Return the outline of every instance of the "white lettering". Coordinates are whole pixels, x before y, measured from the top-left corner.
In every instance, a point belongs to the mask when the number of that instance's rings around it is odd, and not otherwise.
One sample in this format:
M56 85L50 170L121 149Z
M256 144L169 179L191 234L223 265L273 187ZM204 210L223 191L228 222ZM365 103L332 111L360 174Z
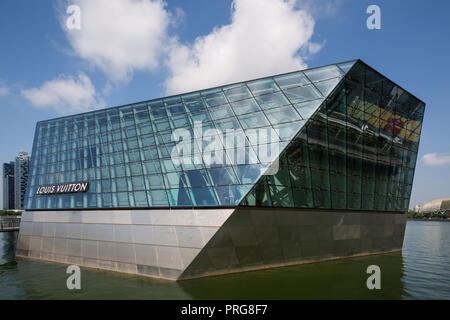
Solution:
M369 30L377 29L381 29L381 10L379 6L377 5L370 5L367 9L367 14L372 14L368 18L366 23Z
M70 15L67 19L66 21L66 25L69 30L80 30L81 28L81 10L79 6L75 5L70 5L67 9L67 14Z
M182 307L181 314L186 315L208 315L209 318L213 317L215 311L215 307L206 307L198 306L200 307L195 306L191 306L190 304L186 307Z
M66 284L68 289L71 290L75 290L73 289L80 290L81 288L81 272L80 267L75 265L72 265L67 268L66 273L69 274L73 274L67 279Z
M375 265L372 265L367 268L366 274L373 274L367 279L366 284L368 289L370 290L377 289L377 290L381 289L381 271L379 266Z
M82 183L82 186L80 191L85 192L87 189L88 183Z
M191 135L189 131L185 129L181 128L175 130L172 134L172 141L176 142L181 141L176 144L175 148L172 149L171 156L173 163L177 166L181 165L180 160L186 161L190 161L191 151ZM184 160L188 158L190 160ZM185 164L190 164L189 162Z

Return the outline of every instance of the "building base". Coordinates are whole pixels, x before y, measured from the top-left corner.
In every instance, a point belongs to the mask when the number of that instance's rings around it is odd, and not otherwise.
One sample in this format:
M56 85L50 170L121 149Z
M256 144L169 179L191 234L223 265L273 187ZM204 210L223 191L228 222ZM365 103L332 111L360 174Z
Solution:
M16 254L18 256L120 272L171 280L178 280L268 268L398 250L402 248L407 215L384 212L355 212L274 208L251 208L241 207L235 209L151 210L51 211L27 212L23 213Z

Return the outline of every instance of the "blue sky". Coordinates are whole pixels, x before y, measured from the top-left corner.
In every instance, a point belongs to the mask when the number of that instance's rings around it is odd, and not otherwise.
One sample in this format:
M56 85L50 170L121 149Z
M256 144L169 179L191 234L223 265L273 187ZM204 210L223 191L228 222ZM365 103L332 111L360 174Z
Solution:
M19 150L31 151L34 129L37 121L107 106L114 106L241 80L358 58L364 61L427 103L419 156L411 201L412 205L436 198L450 197L450 132L446 123L450 113L446 96L450 89L448 53L450 49L448 12L450 12L450 2L445 0L426 1L302 0L287 2L283 0L203 0L189 1L125 0L107 1L103 0L43 1L8 0L0 2L0 163L11 161ZM81 8L81 30L68 30L65 23L68 16L64 10L74 3ZM369 30L366 25L368 5L377 4L381 10L381 30Z

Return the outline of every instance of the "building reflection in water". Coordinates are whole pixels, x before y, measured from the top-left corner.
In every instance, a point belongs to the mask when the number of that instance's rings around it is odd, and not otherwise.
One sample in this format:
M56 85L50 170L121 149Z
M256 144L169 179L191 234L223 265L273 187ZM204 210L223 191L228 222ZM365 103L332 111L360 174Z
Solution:
M17 241L18 233L19 232L0 232L0 265L1 265L14 261L15 257L15 250Z
M403 280L403 254L399 252L333 261L258 271L214 277L183 281L179 282L179 286L193 299L400 299L406 296ZM378 265L381 270L381 290L367 290L366 281L370 275L366 273L367 267L371 265Z

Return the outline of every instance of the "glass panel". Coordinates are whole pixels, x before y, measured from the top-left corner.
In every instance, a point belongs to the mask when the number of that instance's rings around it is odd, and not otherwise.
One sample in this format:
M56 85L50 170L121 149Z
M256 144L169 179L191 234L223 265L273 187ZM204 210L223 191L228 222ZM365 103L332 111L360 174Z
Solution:
M253 146L260 144L264 144L281 141L280 140L279 135L278 135L276 130L271 126L267 126L267 127L258 128L251 130L250 129L245 132L249 142Z
M217 107L210 109L210 113L213 120L216 120L230 117L234 116L234 114L230 106L227 104L228 105L223 105L219 107Z
M293 194L295 207L306 208L312 208L314 207L313 202L313 197L312 190L310 189L297 189L293 188Z
M241 123L244 130L247 129L261 127L267 126L270 124L269 123L266 118L262 112L257 112L249 114L240 116L239 115L239 119Z
M183 116L177 116L170 119L173 126L173 128L184 128L189 129L190 127L190 123L188 117L185 115L181 115Z
M286 165L282 163L277 171L273 174L266 177L267 182L271 185L282 186L286 186L290 187L291 186L290 179L290 173L287 166Z
M233 117L233 118L222 119L220 120L216 120L215 123L218 128L221 132L225 134L227 130L236 130L241 129L241 125L240 127L238 120Z
M147 176L145 177L146 183L148 189L163 189L164 187L163 177L160 175L150 175L152 176Z
M167 115L166 110L162 101L160 100L158 101L156 101L149 103L150 113L150 115L152 119L156 119L167 118Z
M318 208L330 208L331 202L330 195L330 191L326 190L313 190L313 192L314 206Z
M119 192L118 194L117 192L118 203L119 207L128 207L130 206L129 201L128 193L124 192Z
M153 120L154 131L156 132L168 130L170 129L170 125L168 120L166 119L159 119L154 121Z
M276 186L270 185L269 188L270 192L270 196L272 200L272 205L275 207L294 207L294 201L292 191L292 189L288 187L284 186Z
M254 99L246 99L248 100L244 100L237 102L232 103L232 105L236 115L240 115L248 113L260 111L259 105L258 105Z
M205 96L205 101L209 107L212 107L222 105L227 103L228 102L225 97L225 95L221 92L215 92L217 93L207 94Z
M298 114L292 106L285 106L283 107L269 110L265 112L270 122L274 125L282 123L291 122L298 120L302 120Z
M298 121L290 123L280 124L282 125L277 125L273 127L277 132L279 136L282 141L290 141L299 131L304 125L306 122L306 120L301 120L303 121Z
M275 77L274 79L277 83L283 90L289 88L305 85L310 83L309 81L302 72L296 72L298 73L284 75Z
M208 113L205 111L201 112L192 113L190 116L191 118L191 122L194 123L197 121L200 122L207 122L212 120Z
M256 96L271 93L278 91L280 90L272 79L261 79L263 80L259 80L247 83L247 84L254 96Z
M302 87L298 87L285 90L284 92L289 99L292 103L300 102L317 99L322 97L321 95L313 85L309 85Z
M219 198L219 201L222 206L233 206L237 205L246 194L251 190L252 186L253 185L231 185L233 186L229 186L215 187L215 189Z
M241 100L251 98L251 94L246 85L240 85L229 89L225 88L224 89L225 93L229 101L232 102Z
M210 180L208 174L206 170L197 170L193 171L189 171L185 172L186 176L187 183L189 187L202 187L209 186L211 185Z
M143 177L141 176L137 177L132 177L132 180L133 190L145 190L145 186Z
M137 207L148 207L149 205L147 198L147 193L144 191L134 192L135 198L135 202Z
M196 206L217 206L218 204L215 193L213 188L195 188L191 190L193 195L193 201Z
M119 191L126 191L128 190L127 181L125 178L120 178L115 180L116 184L116 190Z
M181 100L179 100L179 101L173 104L167 104L167 107L168 115L173 117L174 116L181 114L183 114L185 111L184 106L181 102Z
M187 187L184 180L184 176L182 172L174 172L170 173L166 173L164 176L164 179L168 188L182 188Z
M311 81L315 82L319 81L333 78L337 77L341 77L344 73L335 65L330 65L332 66L328 66L304 71L306 75Z
M260 177L262 173L263 174L265 167L262 166L257 164L253 164L255 165L239 165L235 167L239 181L243 184L250 184L255 182L259 176Z
M294 106L298 112L299 112L303 119L309 119L320 106L323 102L325 100L321 99L317 99L319 100L315 100L307 102L296 104Z
M324 96L326 97L336 86L340 81L340 78L334 78L334 79L323 81L316 83L316 86L323 95Z
M256 154L252 147L241 147L239 148L228 149L225 151L228 158L230 160L226 162L229 164L255 164L259 162Z
M151 205L155 207L162 207L169 206L169 204L166 192L163 190L153 190L148 193L149 197L151 200Z
M178 206L184 207L185 206L192 206L192 202L189 194L191 190L183 188L181 189L172 189L168 190L168 194L170 202L170 205L175 207Z
M188 111L192 113L204 112L206 109L206 107L201 97L200 96L196 99L194 100L190 100L186 101L185 99L185 105Z
M351 62L341 63L343 64L338 64L338 65L346 74L349 70L350 72L351 67L355 64L356 61L349 61Z
M218 185L226 185L237 184L238 182L233 170L231 167L224 167L222 168L213 168L208 170L210 174L212 181L213 185L217 186Z
M269 193L269 189L266 183L264 183L264 180L261 180L246 197L245 200L245 205L252 206L259 206L268 207L272 206L272 205Z
M277 93L268 94L260 96L255 97L261 109L269 109L281 106L290 104L289 102L284 95L280 92L275 92Z

